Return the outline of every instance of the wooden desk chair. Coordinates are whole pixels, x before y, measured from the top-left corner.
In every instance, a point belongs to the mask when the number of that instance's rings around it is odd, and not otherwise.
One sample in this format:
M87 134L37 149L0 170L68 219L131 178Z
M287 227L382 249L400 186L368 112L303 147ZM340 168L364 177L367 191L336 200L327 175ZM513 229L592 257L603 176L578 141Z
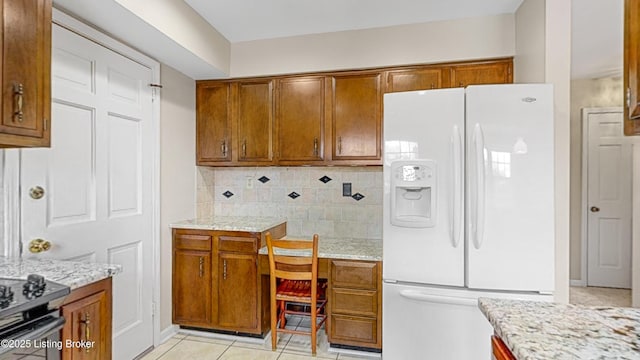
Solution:
M266 237L269 258L270 272L271 327L272 349L276 351L277 337L277 332L311 335L312 356L316 354L317 331L326 320L326 316L323 312L326 302L325 288L318 285L318 234L313 235L313 241L301 240L273 240L268 231ZM286 319L286 314L293 314L310 316L311 328L310 332L289 329L285 329ZM288 310L286 306L288 302L308 304L309 312ZM277 255L278 249L289 250L286 255ZM280 327L278 328L278 320L280 320Z

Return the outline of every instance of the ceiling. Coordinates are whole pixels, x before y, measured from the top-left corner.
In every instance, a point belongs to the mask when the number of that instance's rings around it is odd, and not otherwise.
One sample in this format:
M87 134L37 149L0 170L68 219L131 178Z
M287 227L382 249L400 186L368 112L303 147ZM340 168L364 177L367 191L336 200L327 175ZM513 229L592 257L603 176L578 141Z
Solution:
M274 0L235 0L231 1L199 0L183 0L195 10L232 43L244 41L350 30L371 28L482 16L515 12L523 0L393 0Z
M232 1L198 0L183 0L232 43L253 40L378 27L446 20L515 12L523 0L396 0L392 1L384 0L236 0ZM622 75L622 28L623 0L573 0L572 8L572 78L592 78Z

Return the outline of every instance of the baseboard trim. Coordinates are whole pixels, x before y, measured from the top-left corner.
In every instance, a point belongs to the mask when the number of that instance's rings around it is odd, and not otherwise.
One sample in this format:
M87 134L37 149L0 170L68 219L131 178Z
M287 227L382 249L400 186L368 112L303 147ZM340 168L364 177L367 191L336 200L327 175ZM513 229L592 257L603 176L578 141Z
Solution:
M171 325L161 331L160 336L160 344L164 343L168 340L170 339L178 333L179 327L180 326L175 325Z
M586 287L587 286L586 281L582 280L570 280L570 286L582 287Z

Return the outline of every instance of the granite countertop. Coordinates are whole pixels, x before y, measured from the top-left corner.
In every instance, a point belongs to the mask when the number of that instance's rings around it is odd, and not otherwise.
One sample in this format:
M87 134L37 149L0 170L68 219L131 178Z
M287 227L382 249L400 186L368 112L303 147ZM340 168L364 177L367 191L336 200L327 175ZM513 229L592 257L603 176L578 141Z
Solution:
M632 308L593 307L541 302L480 298L478 303L480 309L492 325L496 333L503 341L518 360L569 359L640 359L640 309Z
M378 261L382 260L382 239L339 238L333 237L324 237L320 236L318 244L318 258L344 259L359 260ZM282 239L306 239L311 240L313 236L292 236L288 235ZM266 246L259 250L259 254L268 254ZM279 249L275 253L286 255L288 250ZM299 250L296 254L300 254ZM309 255L312 253L309 251Z
M46 259L25 259L0 257L0 277L19 278L25 279L30 274L44 275L45 279L60 283L71 287L72 290L113 276L121 272L121 265L58 260Z
M262 232L286 222L286 219L281 218L263 217L231 217L218 216L210 218L203 218L186 220L172 223L168 226L174 228L200 230L229 231Z

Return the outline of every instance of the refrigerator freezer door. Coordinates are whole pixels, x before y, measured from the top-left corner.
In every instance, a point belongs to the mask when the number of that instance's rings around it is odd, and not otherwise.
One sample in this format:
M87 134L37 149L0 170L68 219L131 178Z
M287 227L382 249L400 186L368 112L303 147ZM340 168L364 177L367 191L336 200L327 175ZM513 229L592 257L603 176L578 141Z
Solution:
M552 292L554 287L554 153L553 94L551 84L520 85L472 86L467 88L466 102L467 160L467 287L477 289L494 289L514 291L531 291Z
M464 143L464 89L448 89L384 94L384 180L383 215L383 278L391 280L455 286L464 286L464 244L462 240L464 231L463 213ZM405 188L391 196L391 163L401 164L408 169L421 169L420 164L429 164L434 178L430 178L429 192L423 191L419 194L416 190L428 187L411 187L408 181L401 182ZM419 195L424 197L427 192L430 198L428 225L418 227L396 221L392 222L392 199L417 205L415 210L405 212L409 215L419 211L419 201L411 201Z

